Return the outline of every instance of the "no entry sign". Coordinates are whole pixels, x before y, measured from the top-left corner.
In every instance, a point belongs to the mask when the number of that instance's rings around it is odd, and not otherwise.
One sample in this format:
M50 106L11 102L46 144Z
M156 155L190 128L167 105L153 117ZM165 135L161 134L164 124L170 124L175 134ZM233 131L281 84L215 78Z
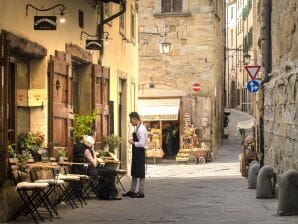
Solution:
M196 92L200 91L200 84L198 83L194 83L192 87L192 89L195 93Z

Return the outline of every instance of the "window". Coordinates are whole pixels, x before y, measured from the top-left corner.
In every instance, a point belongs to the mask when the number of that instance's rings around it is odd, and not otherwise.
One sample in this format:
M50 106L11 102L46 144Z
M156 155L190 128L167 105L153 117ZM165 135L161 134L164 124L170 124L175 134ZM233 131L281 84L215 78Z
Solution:
M125 19L126 21L125 17L125 13L123 14L119 17L119 32L123 35L125 35L125 23L126 23Z
M182 0L162 0L161 5L161 12L164 13L175 13L182 12Z
M231 13L230 11L231 17L231 21L233 19L233 15L234 7L231 7Z
M134 44L135 43L136 33L136 19L135 12L134 8L131 8L131 40Z
M189 0L155 0L154 9L154 16L158 17L162 17L165 14L172 16L190 16L189 7Z
M104 19L109 18L112 14L112 5L109 1L109 3L104 3ZM111 21L107 23L110 25L112 25L112 21Z
M231 40L231 47L233 47L234 41L234 30L232 28L231 33L231 38L230 36Z
M84 27L84 14L82 10L79 10L78 15L78 19L79 27L83 29Z

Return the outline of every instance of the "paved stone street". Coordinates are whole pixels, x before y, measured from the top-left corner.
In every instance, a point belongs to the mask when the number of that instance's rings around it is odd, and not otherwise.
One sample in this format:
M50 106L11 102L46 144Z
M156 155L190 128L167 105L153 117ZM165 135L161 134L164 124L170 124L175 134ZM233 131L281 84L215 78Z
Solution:
M249 116L237 111L232 111L230 118L230 124L226 131L229 135L229 139L224 140L224 144L216 158L213 162L202 165L172 164L166 164L148 165L147 169L146 190L146 199L135 199L125 198L121 201L100 201L95 199L88 202L88 206L74 210L70 209L64 209L60 210L61 216L61 220L53 220L52 223L99 223L110 224L114 223L129 224L154 223L200 224L271 224L298 224L298 216L286 217L280 217L276 215L277 205L277 199L263 200L258 200L255 196L255 190L247 189L247 180L240 176L238 156L240 152L240 140L236 129L236 125L238 121L250 119ZM20 218L17 222L24 223L24 219ZM125 184L128 187L128 178Z

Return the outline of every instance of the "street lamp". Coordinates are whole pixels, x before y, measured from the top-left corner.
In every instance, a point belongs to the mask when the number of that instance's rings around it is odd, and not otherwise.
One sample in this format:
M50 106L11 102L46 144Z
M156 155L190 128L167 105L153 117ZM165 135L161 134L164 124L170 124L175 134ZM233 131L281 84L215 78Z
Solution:
M244 61L244 64L247 65L250 63L251 54L250 56L248 53L249 52L246 52L243 57Z

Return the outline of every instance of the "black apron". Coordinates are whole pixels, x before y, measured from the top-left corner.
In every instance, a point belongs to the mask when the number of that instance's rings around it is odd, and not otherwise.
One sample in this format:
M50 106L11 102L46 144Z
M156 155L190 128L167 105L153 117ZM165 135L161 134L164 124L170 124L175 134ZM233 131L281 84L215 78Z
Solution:
M135 147L134 143L132 146L132 157L131 172L131 176L135 178L145 178L145 149L143 148ZM133 135L133 140L134 142L138 142L139 141L137 137L136 132L134 132Z

